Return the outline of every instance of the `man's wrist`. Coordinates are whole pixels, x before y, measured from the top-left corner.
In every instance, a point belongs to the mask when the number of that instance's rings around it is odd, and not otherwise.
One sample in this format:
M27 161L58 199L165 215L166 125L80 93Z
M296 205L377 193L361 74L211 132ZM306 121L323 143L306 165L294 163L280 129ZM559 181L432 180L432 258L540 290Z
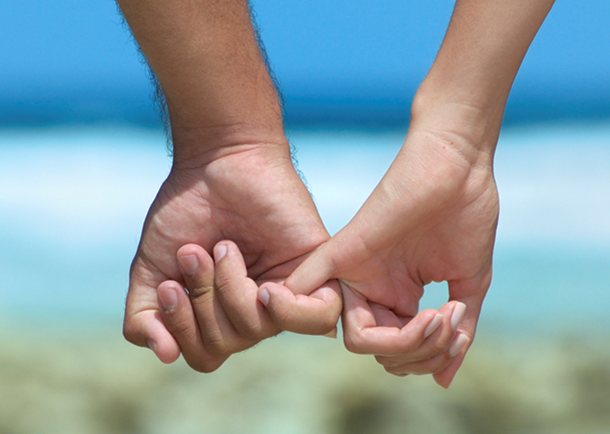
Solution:
M257 149L258 151L272 152L278 155L290 156L290 147L281 125L274 128L262 128L258 126L253 127L246 124L240 125L228 125L200 128L172 127L173 153L173 164L175 168L198 168L229 154Z

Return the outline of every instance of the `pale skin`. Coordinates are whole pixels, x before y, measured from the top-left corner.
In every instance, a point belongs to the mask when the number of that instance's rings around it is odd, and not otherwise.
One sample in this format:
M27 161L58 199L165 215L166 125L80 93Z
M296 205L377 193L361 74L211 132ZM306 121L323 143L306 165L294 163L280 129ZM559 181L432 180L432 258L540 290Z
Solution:
M444 42L428 75L418 91L413 103L410 129L402 149L381 182L351 222L305 261L284 283L296 294L308 293L329 278L338 278L345 283L343 320L346 345L352 351L377 355L377 359L391 374L432 373L438 384L447 388L457 372L474 337L482 304L491 280L492 257L498 214L498 196L493 174L493 158L505 106L513 81L530 44L552 5L553 0L458 0ZM401 318L414 315L425 284L432 281L448 281L450 299L464 303L468 307L449 352L442 352L433 358L423 359L400 353L399 338L380 348L381 333L396 334L401 325ZM274 286L267 305L273 317L273 297L289 300L292 293Z
M163 362L172 362L181 352L192 367L205 373L218 368L228 356L284 329L321 335L333 329L341 307L340 290L330 280L342 281L344 340L349 351L375 355L388 372L398 375L432 373L439 384L448 388L474 337L481 306L491 278L491 262L498 211L497 193L492 171L493 155L508 94L525 52L553 2L549 0L459 0L439 55L414 100L410 130L402 150L375 191L352 221L329 241L309 195L294 170L282 129L278 100L259 53L244 1L202 1L120 0L120 6L161 84L168 104L175 149L174 166L149 213L132 270L125 319L125 335L133 344L150 346ZM439 309L416 313L425 283L448 280L451 301ZM213 249L216 263L205 252ZM184 291L183 284L190 290L190 299ZM286 279L284 286L272 282Z

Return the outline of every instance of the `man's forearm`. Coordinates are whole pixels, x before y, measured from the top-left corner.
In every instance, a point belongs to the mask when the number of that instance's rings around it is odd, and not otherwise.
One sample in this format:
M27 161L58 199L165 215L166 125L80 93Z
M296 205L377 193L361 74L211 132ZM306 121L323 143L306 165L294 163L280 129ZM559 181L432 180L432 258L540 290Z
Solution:
M282 134L281 108L278 97L260 52L251 22L247 0L118 0L121 9L139 45L160 82L167 104L175 146L175 157L185 159L207 147L225 144L261 142L269 142ZM197 143L197 150L191 149L193 143Z
M413 122L419 122L419 117L434 118L450 130L455 129L458 134L465 135L483 148L495 146L506 103L512 84L530 44L553 4L554 0L457 0L454 12L444 40L433 66L418 92L412 108ZM494 149L479 149L492 153Z

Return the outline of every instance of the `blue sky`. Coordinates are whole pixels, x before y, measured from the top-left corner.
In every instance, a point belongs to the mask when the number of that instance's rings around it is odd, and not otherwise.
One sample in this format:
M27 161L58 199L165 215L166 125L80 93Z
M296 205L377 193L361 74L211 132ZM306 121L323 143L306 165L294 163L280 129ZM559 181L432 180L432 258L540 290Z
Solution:
M413 94L429 67L439 46L453 6L453 0L432 0L422 1L386 0L379 2L359 0L256 0L254 4L263 38L286 100L288 117L296 123L324 119L338 122L399 121L405 117ZM111 0L63 0L59 2L44 0L2 0L0 7L0 123L37 122L74 122L108 120L126 120L132 122L154 122L145 70L138 60L136 50ZM507 120L518 121L548 117L583 117L609 115L610 106L610 3L606 0L558 0L531 48L516 82L507 113Z

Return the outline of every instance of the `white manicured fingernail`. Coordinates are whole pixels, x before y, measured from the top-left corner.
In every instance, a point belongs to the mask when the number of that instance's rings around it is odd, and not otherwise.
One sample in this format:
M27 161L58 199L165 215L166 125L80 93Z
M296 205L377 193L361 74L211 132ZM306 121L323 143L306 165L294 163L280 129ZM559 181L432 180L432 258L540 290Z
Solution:
M218 262L226 255L227 251L227 246L222 244L214 247L213 251L214 253L215 262Z
M424 332L424 338L428 337L437 330L440 325L441 325L444 318L444 315L438 313L429 324L426 328Z
M458 302L455 307L451 317L451 325L454 331L457 331L458 326L459 326L463 319L466 311L466 306L464 303Z
M270 296L268 290L265 288L260 288L257 295L259 300L263 305L267 306Z
M464 334L459 334L458 336L453 342L450 346L449 351L449 356L452 358L459 354L462 350L470 341L469 337Z

